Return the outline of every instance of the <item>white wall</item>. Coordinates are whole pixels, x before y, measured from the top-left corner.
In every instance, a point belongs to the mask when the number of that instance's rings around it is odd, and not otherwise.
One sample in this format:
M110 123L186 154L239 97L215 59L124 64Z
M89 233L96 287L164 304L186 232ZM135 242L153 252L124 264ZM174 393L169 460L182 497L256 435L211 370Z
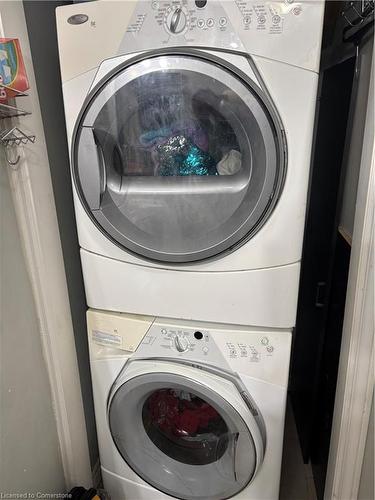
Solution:
M16 382L18 398L13 405L2 405L0 409L0 423L7 411L13 411L1 430L1 438L8 444L2 457L2 469L11 473L13 465L17 470L18 487L23 488L21 472L29 467L21 467L24 461L23 452L29 460L28 465L35 474L33 486L40 488L68 489L78 484L88 487L92 485L87 439L71 316L48 159L22 0L0 1L0 36L19 38L30 84L29 96L18 98L18 105L33 113L29 116L12 119L12 125L17 125L25 132L35 134L36 143L18 148L21 160L16 170L1 166L8 175L15 215L20 237L18 241L24 261L11 260L12 246L8 251L8 262L4 257L2 267L6 276L1 281L3 295L8 293L13 305L4 302L4 310L13 312L8 321L1 324L0 335L6 343L17 338L17 343L6 351L7 373L1 372L7 381L3 390L7 392L9 383L8 372ZM10 283L13 269L16 275L24 269L23 281ZM29 293L25 309L22 302L28 289ZM0 489L7 485L0 476ZM22 381L26 387L16 378L20 372ZM4 232L3 241L7 241L8 235ZM1 128L9 124L0 121ZM34 310L30 309L33 296ZM14 258L18 255L15 249ZM34 468L31 459L36 463Z
M22 250L13 203L11 196L5 161L2 154L0 160L0 271L0 313L1 317L0 330L0 493L29 492L62 492L66 489L60 453L55 419L53 413L50 388L46 366L44 362L38 321L31 287Z
M86 319L86 304L74 210L70 171L69 153L67 143L57 40L55 8L64 3L60 0L46 0L42 1L27 0L24 4L25 17L27 25L36 82L42 116L58 223L59 227L72 320L78 362L90 456L92 468L98 470L99 460L89 362ZM39 26L44 26L42 31Z

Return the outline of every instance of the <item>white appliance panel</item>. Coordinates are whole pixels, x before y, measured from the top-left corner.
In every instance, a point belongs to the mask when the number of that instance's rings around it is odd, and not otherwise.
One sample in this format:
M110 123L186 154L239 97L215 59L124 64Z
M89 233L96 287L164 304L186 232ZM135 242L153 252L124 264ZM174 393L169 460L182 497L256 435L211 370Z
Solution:
M185 319L257 326L267 326L275 328L290 328L295 325L300 267L299 263L286 266L258 270L237 272L210 272L182 271L133 265L106 258L81 249L81 257L88 307L128 313L160 315Z
M131 492L131 499L140 500L151 494L156 498L172 498L153 489L131 470L119 454L113 443L109 430L106 411L108 395L115 380L121 372L117 383L121 387L122 377L130 378L139 372L146 373L154 370L158 371L153 359L157 358L166 360L166 368L171 361L174 365L173 373L190 374L188 366L184 367L184 363L190 364L189 357L191 352L196 360L206 366L207 356L197 347L180 355L176 347L157 349L164 345L167 338L172 338L172 345L176 336L191 338L199 330L204 336L195 343L216 345L220 352L212 350L212 368L223 374L237 373L241 382L261 413L265 427L267 444L263 462L252 481L233 498L246 500L277 500L281 465L282 443L291 339L291 335L288 331L246 328L187 321L180 322L163 318L145 318L115 315L111 318L110 314L99 311L88 311L88 329L96 415L103 476L105 485L114 499L126 498L125 493ZM133 336L131 325L136 325L138 339L142 336L139 324L143 322L147 331L142 338L140 346L135 353L115 349L111 346L106 347L96 342L92 332L100 328L109 330L114 329L119 321L124 325L128 320L130 329L122 328L123 334ZM261 355L256 362L249 358L233 357L233 346L240 352L245 344L256 348ZM121 370L128 359L134 359L134 368L129 367L130 373ZM237 400L238 410L247 411L243 401ZM270 357L263 355L266 351L270 345L274 348ZM275 364L274 372L270 379L269 363ZM217 389L225 395L227 381L223 382L222 389ZM226 395L230 399L234 396L233 389ZM147 352L150 347L153 353L150 359ZM138 355L142 366L136 366ZM212 379L212 389L217 382ZM153 340L150 344L150 336Z

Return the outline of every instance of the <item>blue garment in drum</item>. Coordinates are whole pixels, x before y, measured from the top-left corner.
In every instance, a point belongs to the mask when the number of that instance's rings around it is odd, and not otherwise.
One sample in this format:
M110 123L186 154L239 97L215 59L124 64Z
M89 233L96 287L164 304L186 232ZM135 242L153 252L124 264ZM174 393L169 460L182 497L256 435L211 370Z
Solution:
M170 137L163 143L156 146L159 164L158 171L158 175L163 176L186 176L195 175L199 176L212 175L217 175L215 160L209 154L203 151L190 140L183 135L175 135Z

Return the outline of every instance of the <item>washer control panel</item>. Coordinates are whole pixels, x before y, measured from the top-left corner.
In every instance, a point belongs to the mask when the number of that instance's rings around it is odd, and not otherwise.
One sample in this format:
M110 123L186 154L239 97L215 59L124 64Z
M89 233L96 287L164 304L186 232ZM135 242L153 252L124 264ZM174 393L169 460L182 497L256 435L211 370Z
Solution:
M183 355L183 357L196 358L200 356L209 357L210 352L217 354L216 346L212 340L209 331L205 329L200 329L176 327L168 325L163 325L159 326L153 325L147 333L142 342L140 347L150 346L148 350L169 355Z
M224 357L230 359L245 358L251 362L259 362L266 357L271 357L277 354L278 335L255 333L249 333L241 331L235 332L230 332L226 331L221 334L220 330L208 330L202 327L198 329L191 328L175 327L167 325L156 326L155 323L147 333L142 341L141 345L152 346L153 350L158 349L166 350L177 353L193 353L197 355L201 354L208 356L211 350L219 343ZM231 337L233 341L222 343L221 335L225 335L226 338Z
M291 341L291 331L273 331L232 326L228 326L179 320L175 322L167 319L91 310L87 313L90 348L102 356L125 355L135 358L152 358L179 359L197 366L204 364L263 380L274 384L287 386Z
M275 346L271 344L273 344L272 339L266 336L262 336L260 339L256 337L255 343L252 338L252 342L248 343L241 342L236 344L231 342L227 343L228 356L231 358L248 358L250 362L260 362L263 357L268 356L273 356L275 352Z
M229 370L271 382L278 385L283 385L287 384L291 342L291 333L287 331L271 331L253 330L242 327L228 327L182 321L174 324L162 319L157 319L151 326L142 340L136 352L133 356L138 357L151 357L180 359L186 362L201 363Z

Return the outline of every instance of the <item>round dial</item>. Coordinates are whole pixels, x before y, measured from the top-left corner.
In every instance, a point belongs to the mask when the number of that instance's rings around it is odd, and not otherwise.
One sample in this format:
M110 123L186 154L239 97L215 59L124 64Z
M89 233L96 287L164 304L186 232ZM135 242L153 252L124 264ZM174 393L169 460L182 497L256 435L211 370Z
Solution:
M188 17L185 11L182 7L178 6L168 10L166 17L166 27L169 32L173 34L181 34L187 28L188 24Z
M178 335L174 337L174 343L175 347L178 352L184 352L188 350L189 348L189 344L188 340L184 337Z

